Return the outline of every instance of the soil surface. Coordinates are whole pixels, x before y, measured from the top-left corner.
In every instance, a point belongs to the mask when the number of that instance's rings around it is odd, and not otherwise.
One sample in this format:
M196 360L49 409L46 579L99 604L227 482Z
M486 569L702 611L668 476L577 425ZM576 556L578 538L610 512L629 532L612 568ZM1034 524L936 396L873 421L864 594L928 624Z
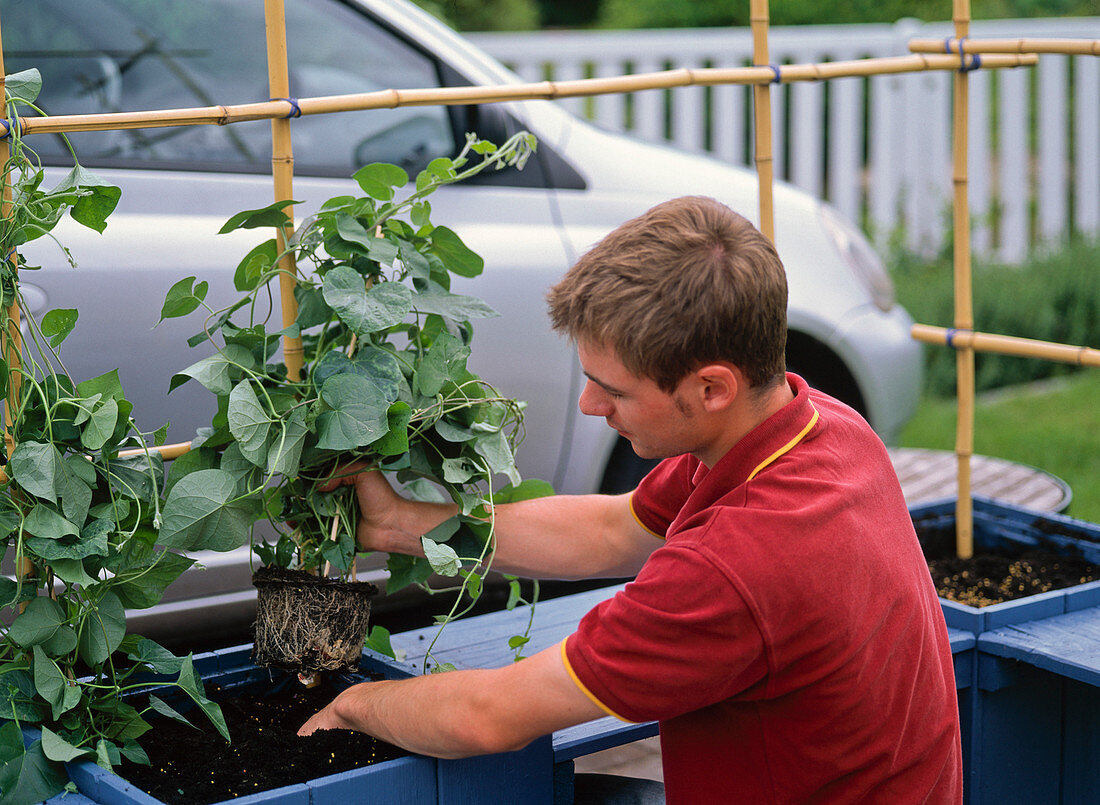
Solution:
M1041 551L1029 551L1013 556L977 555L969 559L947 558L932 560L928 563L937 592L941 597L971 606L982 607L1051 590L1062 589L1083 583L1100 579L1100 567L1086 561L1082 558Z
M227 744L200 712L193 711L187 715L202 729L196 729L170 719L158 720L155 739L142 743L152 763L148 767L127 762L118 771L121 776L167 804L203 805L292 784L407 755L405 751L361 733L339 730L317 732L307 737L297 737L297 728L331 701L336 692L326 685L308 690L293 680L274 695L243 694L224 699L208 684L208 695L220 700L233 743Z

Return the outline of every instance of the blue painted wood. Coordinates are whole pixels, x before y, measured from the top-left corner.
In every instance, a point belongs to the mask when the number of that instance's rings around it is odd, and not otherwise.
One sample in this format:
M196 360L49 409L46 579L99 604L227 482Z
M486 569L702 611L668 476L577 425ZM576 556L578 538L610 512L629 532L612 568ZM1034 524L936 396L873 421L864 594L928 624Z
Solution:
M435 803L437 799L437 761L422 757L406 757L368 767L340 773L313 780L303 786L307 793L306 804L368 802L374 805L408 805L412 803Z
M554 768L550 737L545 735L521 750L514 752L449 761L438 761L438 805L506 805L512 803L523 803L527 805L552 805L554 796Z
M44 801L44 805L99 805L95 801L78 792L74 793L64 792Z
M312 801L310 787L304 784L297 784L261 792L230 800L235 805L309 805Z
M1044 619L1016 624L984 633L978 637L978 648L986 654L1015 660L1091 685L1100 686L1100 607L1094 607Z
M447 625L441 632L434 626L393 635L390 640L394 649L406 652L399 665L418 672L429 647L438 634L432 653L440 661L453 663L457 668L487 668L504 666L513 661L513 653L507 644L508 638L526 631L530 613L527 606L510 611L502 611L463 619ZM574 631L581 617L597 604L615 594L624 585L616 585L549 600L538 603L530 640L523 652L528 655L558 643Z
M981 705L977 713L979 731L971 761L974 790L971 795L971 802L990 803L1028 802L1033 803L1060 803L1062 758L1062 708L1063 680L1058 676L1017 664L1013 671L1016 683L993 691L979 691ZM1008 662L988 657L979 657L979 664Z
M971 687L974 681L975 665L974 660L976 649L976 637L973 633L948 627L948 633L952 654L956 690L961 691Z
M1100 688L1067 679L1063 690L1065 715L1062 739L1063 755L1061 775L1063 804L1096 802L1100 788L1100 728Z
M80 761L66 764L70 779L77 787L79 792L100 805L162 805L160 801L140 790L122 778L103 769L91 761Z
M629 723L608 716L601 719L577 725L555 732L553 738L554 757L555 763L572 760L578 757L658 735L658 726L656 722Z

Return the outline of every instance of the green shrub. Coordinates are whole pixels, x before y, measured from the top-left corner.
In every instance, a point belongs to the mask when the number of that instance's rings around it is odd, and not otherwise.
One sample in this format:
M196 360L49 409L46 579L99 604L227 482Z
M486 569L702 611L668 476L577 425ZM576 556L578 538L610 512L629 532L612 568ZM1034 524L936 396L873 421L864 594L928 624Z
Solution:
M973 273L973 307L976 331L1024 337L1079 346L1100 347L1100 242L1075 242L1059 252L1036 258L1021 267L976 263ZM900 301L918 322L950 328L954 320L953 279L950 260L923 262L909 255L894 258L892 272ZM1050 361L980 353L975 356L977 391L982 391L1074 372L1076 367ZM946 347L925 346L925 390L934 397L955 395L955 353Z
M892 22L904 17L913 17L928 21L951 19L951 5L941 0L771 0L769 11L771 25L786 25ZM725 0L603 0L599 5L599 24L607 28L645 28L749 25L750 1L732 2ZM982 19L1096 14L1095 0L987 0L974 10L974 18Z
M540 13L538 5L534 0L413 0L420 6L459 31L517 31L538 29L540 25Z

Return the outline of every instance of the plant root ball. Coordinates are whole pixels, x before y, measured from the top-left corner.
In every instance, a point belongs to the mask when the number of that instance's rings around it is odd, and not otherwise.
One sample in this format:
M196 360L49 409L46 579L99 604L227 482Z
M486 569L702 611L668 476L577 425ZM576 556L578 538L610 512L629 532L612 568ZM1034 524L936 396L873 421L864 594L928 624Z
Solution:
M258 590L253 657L256 664L306 674L322 671L349 670L357 668L368 627L370 611L370 597L377 593L377 588L368 582L348 582L281 568L262 568L254 574L253 583Z

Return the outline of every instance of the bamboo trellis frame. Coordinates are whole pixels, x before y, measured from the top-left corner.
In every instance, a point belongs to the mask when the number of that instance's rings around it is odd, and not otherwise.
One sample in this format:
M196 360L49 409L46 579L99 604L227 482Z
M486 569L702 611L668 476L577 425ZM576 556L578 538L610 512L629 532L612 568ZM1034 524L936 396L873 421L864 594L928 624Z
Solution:
M947 71L959 68L959 57L946 54L912 55L809 64L760 67L679 69L628 76L525 83L511 85L389 90L329 96L181 109L21 118L23 134L93 131L202 125L220 125L285 117L290 113L301 116L410 106L459 105L527 100L546 100L692 86L743 85L769 84L775 82L777 69L781 83L929 71ZM1035 65L1037 58L1034 54L1004 54L982 59L982 68L1006 68Z
M970 349L985 353L993 353L1024 358L1034 358L1086 367L1100 367L1100 349L1058 343L1026 338L920 324L914 324L910 330L913 338L924 343Z
M265 17L270 97L285 98L289 96L289 76L285 18L283 0L265 0ZM288 101L292 107L291 112L271 120L272 132L272 166L275 202L293 200L293 156L290 117L294 115L293 102ZM293 253L287 249L287 231L280 226L276 231L277 250L280 255L280 303L283 327L290 328L297 319L297 301L294 293L297 281L297 268ZM303 348L301 336L288 336L283 337L284 360L290 380L299 380L303 361ZM289 218L293 220L292 206L284 209Z
M272 120L273 151L272 156L276 201L292 199L293 158L289 117L337 112L425 105L458 105L525 100L544 100L677 87L740 84L754 86L756 133L756 160L759 182L761 231L774 241L772 190L770 84L937 70L956 70L967 65L962 53L986 53L980 64L987 69L1034 65L1037 52L1067 52L1041 40L968 40L969 0L954 0L955 46L932 40L913 40L914 55L799 65L768 65L768 0L751 0L755 63L754 67L683 69L626 76L500 86L390 90L367 93L299 99L288 98L286 31L282 0L265 0L270 96L267 102L198 108L21 119L23 134L227 124L265 119ZM957 443L960 488L958 520L969 530L969 459L973 437L973 350L987 345L986 336L973 332L970 296L969 216L966 195L966 114L967 77L965 68L956 74L954 178L956 191L956 306L954 338L946 331L941 335L914 328L915 339L941 338L960 347L960 422L970 418L970 429L960 428ZM293 257L287 257L281 295L284 327L295 321ZM288 369L301 370L301 342L283 342ZM188 451L189 442L154 448L167 459ZM1063 47L1090 47L1076 52L1099 53L1100 44L1068 41ZM6 350L18 346L18 331L3 342ZM18 400L18 386L12 382L8 411ZM5 204L10 195L10 184L4 175ZM285 233L277 232L280 247L285 246ZM0 156L7 151L7 141L0 141ZM0 85L2 89L3 62L0 48Z
M968 156L969 80L965 54L959 54L960 65L954 78L953 119L953 202L954 325L956 329L965 330L973 329L972 280L971 270ZM956 350L956 385L957 407L956 446L957 480L956 511L956 550L959 558L968 560L973 554L973 516L971 471L974 437L975 382L975 355L972 347L959 345ZM969 32L970 0L953 0L954 36L963 41ZM977 62L978 57L972 57L972 62Z
M914 53L959 53L960 41L962 42L962 52L970 54L1021 53L1080 55L1100 56L1100 40L1047 38L1047 39L1022 38L1010 39L976 39L956 37L944 40L919 38L910 40L908 44L909 50Z
M754 114L755 163L757 169L758 187L759 229L774 244L775 240L773 190L774 185L772 143L771 83L758 84L753 84ZM767 66L774 74L773 82L781 80L781 72L770 65L768 41L769 19L769 0L751 0L750 21L753 39L753 60L755 66Z
M2 423L6 455L10 457L15 448L14 438L9 426L8 415L19 403L21 391L22 334L20 328L20 307L16 298L8 309L9 327L0 333L0 351L8 368L8 388L4 405ZM0 140L0 182L2 186L0 193L0 210L5 218L9 215L13 199L13 192L8 166L11 155L9 137L5 137ZM0 35L0 103L5 102L5 74L2 37ZM15 571L20 578L34 571L30 560L24 557L20 559ZM14 252L0 256L0 260L10 263L12 271L17 271L17 258ZM4 115L7 116L6 103L4 103Z
M992 335L973 331L970 223L967 174L969 99L968 71L979 65L966 63L966 55L971 53L973 60L994 58L993 54L1029 52L1035 54L1100 55L1100 40L1050 39L1005 39L973 40L968 38L970 18L969 0L954 0L955 37L943 40L913 39L908 48L915 53L944 52L958 54L961 68L955 77L953 175L955 192L953 205L954 243L954 327L949 329L917 324L911 328L912 337L923 342L950 346L956 350L957 402L956 454L957 462L956 547L961 559L973 554L973 511L970 464L973 451L975 406L975 355L977 351L1036 358L1085 366L1100 366L1100 350L1010 336Z
M22 335L19 327L20 309L16 299L8 310L10 324L7 330L0 333L0 349L8 367L8 390L5 402L5 414L14 408L20 397L20 383L21 375L19 371L22 353ZM2 170L2 194L0 194L0 210L5 218L9 215L13 193L8 166L11 154L9 138L5 136L0 141L0 170ZM5 89L5 74L2 38L0 35L0 101L6 100ZM3 431L6 450L9 457L15 446L5 418ZM11 263L13 270L17 270L17 260L14 254L0 255L0 260ZM6 103L3 112L6 119Z

